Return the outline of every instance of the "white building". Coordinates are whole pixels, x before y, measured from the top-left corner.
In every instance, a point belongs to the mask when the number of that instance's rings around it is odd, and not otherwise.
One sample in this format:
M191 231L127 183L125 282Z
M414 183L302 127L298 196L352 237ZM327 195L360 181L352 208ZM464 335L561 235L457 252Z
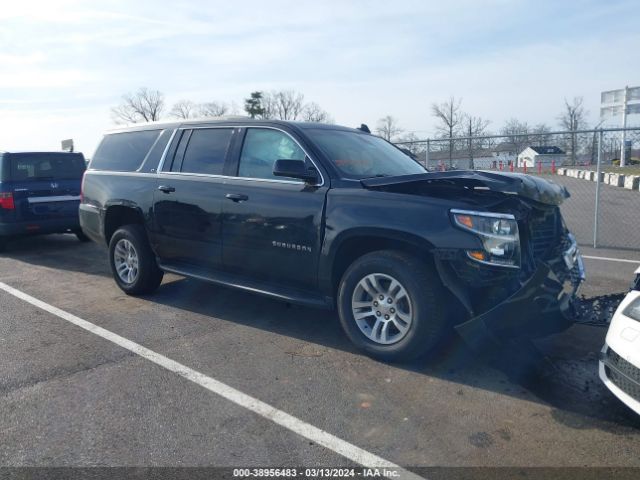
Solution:
M515 143L504 142L497 145L494 149L494 156L497 164L501 163L507 166L512 162L515 164L518 154L518 147Z
M529 146L520 153L517 158L517 167L522 168L526 165L527 168L535 168L539 165L546 167L550 167L555 161L555 166L559 167L563 165L567 157L566 153L563 150L556 146Z

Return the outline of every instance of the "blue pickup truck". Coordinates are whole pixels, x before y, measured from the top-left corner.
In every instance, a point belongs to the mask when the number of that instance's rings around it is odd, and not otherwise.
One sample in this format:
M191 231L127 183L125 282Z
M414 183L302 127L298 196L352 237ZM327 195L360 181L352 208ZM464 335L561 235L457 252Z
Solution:
M18 153L0 152L0 249L4 248L9 238L36 234L63 233L75 233L80 241L88 240L82 232L79 225L78 209L81 197L81 183L86 167L82 153L48 152L22 152Z

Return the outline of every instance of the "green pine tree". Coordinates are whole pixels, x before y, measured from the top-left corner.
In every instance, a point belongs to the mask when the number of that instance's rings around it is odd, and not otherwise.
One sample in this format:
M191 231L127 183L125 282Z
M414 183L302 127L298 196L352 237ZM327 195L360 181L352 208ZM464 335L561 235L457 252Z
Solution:
M262 105L262 100L263 94L259 91L255 91L250 94L250 98L245 99L245 104L244 108L247 113L250 117L254 119L263 115L264 115L265 111L264 107Z

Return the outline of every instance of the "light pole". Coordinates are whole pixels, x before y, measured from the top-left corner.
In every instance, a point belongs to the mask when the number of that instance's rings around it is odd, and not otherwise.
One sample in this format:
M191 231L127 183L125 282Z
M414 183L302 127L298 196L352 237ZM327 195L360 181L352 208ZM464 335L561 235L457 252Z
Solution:
M625 147L626 139L627 114L628 99L629 87L625 85L622 113L622 141L620 159L620 167L624 167L626 164L626 151Z
M601 119L605 119L622 115L622 128L621 137L622 143L620 152L620 167L626 166L626 150L625 148L626 138L627 116L633 114L640 114L640 87L629 87L627 86L623 89L601 92L601 104L600 113Z

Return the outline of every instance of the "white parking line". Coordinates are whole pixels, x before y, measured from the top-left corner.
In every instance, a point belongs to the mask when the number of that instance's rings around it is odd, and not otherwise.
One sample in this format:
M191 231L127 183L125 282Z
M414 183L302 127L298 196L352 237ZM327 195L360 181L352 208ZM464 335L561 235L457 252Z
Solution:
M639 261L633 260L622 259L607 257L590 256L586 255L581 255L584 257L582 258L590 259L601 260L617 262L628 263L636 264L640 264L640 259Z
M18 298L134 353L203 387L216 394L332 451L365 467L394 469L400 474L401 478L417 479L421 477L331 434L229 386L213 378L203 374L134 342L76 316L35 298L0 281L0 289Z

